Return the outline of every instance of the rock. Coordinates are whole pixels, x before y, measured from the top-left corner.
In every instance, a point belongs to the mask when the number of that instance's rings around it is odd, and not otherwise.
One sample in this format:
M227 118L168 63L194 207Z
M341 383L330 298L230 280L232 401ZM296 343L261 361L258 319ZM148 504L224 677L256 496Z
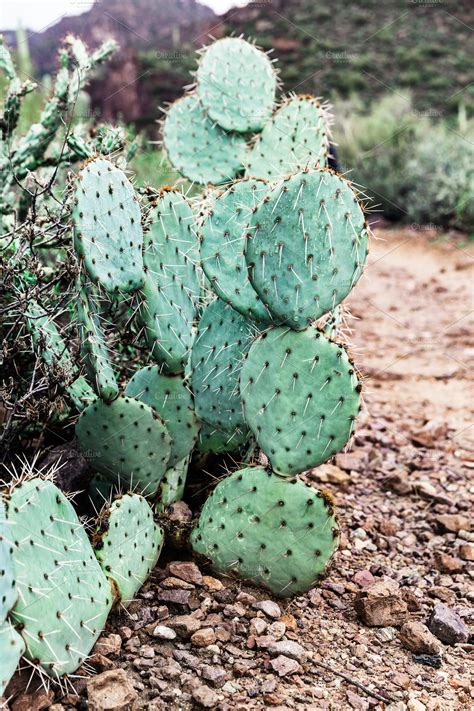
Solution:
M249 626L249 634L257 637L258 636L263 635L267 628L268 624L263 618L256 617L252 619Z
M216 708L219 699L215 691L204 685L201 685L194 689L192 693L192 697L196 703L205 708Z
M433 655L439 654L441 650L441 646L436 638L423 623L416 621L408 621L401 627L399 635L400 640L403 646L414 653L428 654Z
M22 693L12 702L10 704L11 711L41 711L44 709L50 708L54 697L53 691L46 691L40 687L37 691L29 693Z
M414 443L427 447L433 447L438 444L439 440L445 436L448 428L446 422L429 421L419 430L411 433L411 438Z
M203 577L199 569L196 564L190 561L171 562L168 567L170 574L187 582L196 585L203 585Z
M439 551L434 551L434 564L437 570L443 573L453 573L462 572L464 565L462 561L447 554L443 552Z
M156 600L161 602L172 603L176 605L188 606L189 600L191 594L191 590L177 589L162 589L158 588L156 591Z
M124 669L115 669L90 678L87 682L88 704L89 711L129 711L138 695Z
M211 592L216 592L222 590L224 587L223 583L219 580L211 576L206 576L206 574L203 578L203 585Z
M456 533L462 530L470 531L471 526L471 522L469 518L461 514L443 514L434 517L435 522L442 531Z
M409 479L406 470L399 470L384 479L382 486L384 489L392 491L401 496L410 494L413 490L413 486Z
M335 484L342 484L350 480L350 476L339 467L331 464L325 464L313 469L309 473L309 477L313 480L323 482L327 482Z
M396 635L396 629L392 627L383 627L374 632L378 640L383 643L392 641Z
M419 700L413 697L412 697L408 700L407 707L407 711L424 711L426 710L426 706Z
M196 631L191 637L191 642L194 646L201 647L205 647L212 644L216 643L216 634L212 628L203 628Z
M277 640L281 640L286 632L286 626L284 622L280 620L281 621L276 621L269 625L268 630L269 635L273 636Z
M341 453L336 455L336 465L342 469L350 471L364 471L367 465L367 453L362 450L356 450L349 453Z
M98 653L94 653L89 656L88 660L88 664L93 667L96 672L103 672L111 670L116 668L116 664L112 660L105 656Z
M429 622L429 629L435 636L443 642L449 645L453 645L457 643L467 642L469 635L468 629L459 616L451 609L442 603L439 603L435 606Z
M396 672L392 678L393 683L404 690L407 690L410 686L410 678L407 673L400 672Z
M141 657L146 659L150 659L154 658L155 654L155 652L154 648L149 645L142 645L140 649L140 655Z
M367 711L369 708L369 703L368 701L349 689L346 692L347 700L351 708L355 709L358 711Z
M405 619L407 615L407 605L400 595L397 583L389 578L385 578L362 590L357 593L354 604L357 614L367 625L385 627L401 624Z
M94 653L100 654L105 656L110 655L118 655L121 649L122 641L120 635L116 634L111 634L107 636L101 636L94 646Z
M275 659L271 660L270 667L281 677L301 671L301 668L297 661L283 655L278 655Z
M474 561L474 545L471 543L464 543L459 546L459 552L460 558L466 561Z
M189 638L193 634L202 627L201 621L192 615L173 616L167 620L167 626L174 630L180 638L185 639Z
M154 629L152 634L159 639L166 640L170 641L175 639L177 635L175 631L169 627L162 625L157 625Z
M375 582L375 579L371 572L367 570L361 570L356 572L352 579L356 583L362 587L367 587L371 585Z
M211 683L214 687L218 688L223 686L227 678L227 675L224 669L221 667L209 665L204 665L201 671L201 675L203 679Z
M299 643L289 640L278 641L269 647L270 654L275 655L282 655L297 660L303 660L307 655L306 651Z
M261 611L270 618L277 619L281 618L281 611L279 606L276 602L269 600L262 600L264 601L259 601L253 604L253 608Z

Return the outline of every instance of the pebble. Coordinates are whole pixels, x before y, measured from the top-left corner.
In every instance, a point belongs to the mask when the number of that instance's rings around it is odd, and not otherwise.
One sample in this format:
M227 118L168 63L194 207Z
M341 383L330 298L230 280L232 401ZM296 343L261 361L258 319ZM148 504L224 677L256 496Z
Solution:
M106 671L87 680L88 706L89 711L128 711L132 704L137 699L138 695L129 677L123 669L114 669L116 670Z
M154 629L152 635L160 639L167 640L174 640L177 636L175 631L169 627L162 625L157 625Z
M215 687L218 688L223 686L226 680L227 675L224 669L221 667L209 665L204 665L201 670L201 677L210 683Z
M94 646L94 653L100 654L105 656L110 655L116 655L120 652L122 644L122 639L120 635L116 634L111 634L106 636L101 636Z
M196 703L205 708L215 708L217 705L219 699L216 693L211 689L205 685L201 685L194 689L192 693L192 697Z
M371 572L367 570L361 570L356 572L352 579L356 583L362 587L367 587L371 585L375 582L375 579Z
M284 622L280 620L281 621L276 621L271 624L268 628L268 633L272 636L277 640L282 639L286 632L286 626Z
M403 646L414 653L434 655L441 653L441 646L436 638L430 631L425 624L417 621L408 621L401 627L399 635L400 640Z
M253 608L262 611L268 617L275 619L279 619L281 616L281 610L278 604L271 600L262 600L264 601L259 601L253 604Z
M211 592L217 592L223 589L224 587L223 583L219 580L211 576L203 576L202 581L204 586Z
M469 531L471 527L471 520L462 514L444 514L442 515L435 516L435 521L439 528L443 531L457 533L462 530L466 530Z
M263 635L267 628L268 624L263 618L256 617L252 619L249 626L249 631L250 635L257 636Z
M275 655L284 655L285 657L289 657L296 660L303 660L306 658L307 654L306 650L298 643L290 640L281 640L283 641L278 641L269 647L270 654Z
M401 598L397 583L389 578L385 578L365 588L357 593L354 604L357 614L367 625L385 627L401 624L406 619L407 613L407 603Z
M200 629L202 625L200 620L191 615L174 616L167 620L167 626L174 630L181 639L186 639L192 636L196 631Z
M283 655L278 655L275 659L271 660L270 665L273 670L281 677L301 671L301 668L297 661L293 659Z
M213 645L216 641L216 634L212 628L201 628L194 633L191 637L191 642L194 646L201 647L205 647L209 645Z
M439 551L434 551L434 564L437 570L443 573L453 573L462 572L464 565L462 561L447 554L443 552Z
M466 561L474 561L474 545L471 543L464 543L459 546L459 554L460 558Z
M168 568L171 575L181 579L186 582L196 585L203 585L203 576L197 565L191 561L181 561L177 562L173 562L169 564Z
M466 626L457 613L442 603L435 605L435 606L429 622L429 629L436 637L446 644L451 645L463 642L467 642L469 637L469 632Z

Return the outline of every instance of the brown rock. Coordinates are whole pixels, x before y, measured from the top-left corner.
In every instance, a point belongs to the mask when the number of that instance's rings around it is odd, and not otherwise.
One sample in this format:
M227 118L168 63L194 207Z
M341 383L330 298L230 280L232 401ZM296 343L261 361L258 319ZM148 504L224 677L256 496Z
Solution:
M466 626L457 613L442 603L438 603L434 608L429 624L429 629L435 636L446 644L452 645L463 642L466 643L469 637L469 632Z
M459 554L462 559L466 561L474 561L474 544L470 543L464 543L459 546Z
M471 522L469 518L461 514L443 514L435 517L435 521L439 528L444 532L449 532L456 533L462 530L470 531L471 527Z
M124 669L115 669L117 670L107 671L97 676L90 678L87 682L88 704L89 711L129 711L138 695Z
M212 628L203 628L196 631L191 637L191 641L194 646L201 647L205 647L212 644L216 643L216 634Z
M441 650L441 646L436 638L423 623L415 621L407 621L401 628L399 635L400 641L404 647L415 653L432 655L439 654Z
M367 570L360 570L355 573L353 577L353 581L362 587L367 587L371 585L375 582L375 579L371 572Z
M301 671L301 668L297 661L283 655L278 655L275 659L271 660L270 667L281 677Z
M218 688L223 686L227 678L227 675L224 669L221 667L209 665L203 665L201 672L202 678L210 683L215 687Z
M191 591L187 590L177 589L172 589L168 590L164 589L157 589L156 599L161 602L172 603L178 605L187 606L189 602Z
M355 709L358 711L367 711L369 708L369 703L368 701L349 689L346 692L348 702L351 708Z
M41 688L39 690L31 693L24 693L17 697L10 705L12 711L41 711L50 707L52 703L54 696L52 691L47 692Z
M393 675L392 680L395 685L405 690L407 690L410 686L410 678L407 673L398 672Z
M361 450L348 453L341 453L336 456L336 463L338 467L345 470L364 471L367 465L367 453Z
M169 570L172 576L179 578L189 583L196 585L203 585L203 577L199 569L196 564L190 561L180 561L178 562L173 562L169 564Z
M211 576L203 576L203 585L211 592L217 592L223 589L224 587L223 583L219 580Z
M269 647L270 654L275 655L283 655L290 658L301 661L304 660L307 654L306 650L298 643L294 641L282 640L283 641L278 641Z
M167 626L176 632L179 637L183 639L187 639L201 628L202 624L200 620L191 615L183 615L170 618L167 621Z
M462 572L464 565L462 561L447 554L443 552L439 551L434 551L434 564L437 570L441 571L440 572L449 574L452 573Z
M267 628L268 624L264 619L258 617L252 619L249 626L249 633L254 636L258 636L263 635Z
M335 484L342 484L350 480L350 476L339 467L331 464L324 464L311 470L309 474L311 479L322 482L327 482Z
M413 486L408 477L407 471L399 470L385 478L383 482L383 488L392 491L401 496L410 494L413 490Z
M215 691L204 685L201 685L194 689L192 693L192 697L196 703L205 708L214 708L217 706L219 698Z
M105 656L110 655L118 655L121 649L122 641L120 635L116 634L111 634L106 636L101 636L97 642L94 647L94 652Z
M281 616L281 610L278 604L271 600L265 600L257 602L253 604L254 609L260 610L266 615L271 618L275 619L279 619Z
M358 615L368 626L379 626L384 627L401 624L405 619L407 615L407 606L405 601L401 598L398 586L395 581L385 578L364 589L357 593L354 604Z
M441 438L445 436L447 432L447 425L445 422L429 421L419 430L412 433L411 436L412 441L422 446L429 447L436 446Z

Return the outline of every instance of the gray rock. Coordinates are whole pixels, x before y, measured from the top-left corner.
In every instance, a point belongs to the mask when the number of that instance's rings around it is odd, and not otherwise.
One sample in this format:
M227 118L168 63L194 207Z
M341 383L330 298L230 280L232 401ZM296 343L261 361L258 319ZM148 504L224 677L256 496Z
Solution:
M167 640L174 640L177 636L175 631L169 627L162 625L157 625L153 631L153 636L154 636L160 639Z
M223 686L227 678L227 674L223 668L217 666L207 665L202 666L201 674L202 678L210 683L215 687L218 688Z
M301 670L301 668L297 661L283 655L279 655L269 663L271 667L280 677L292 674Z
M217 694L213 690L206 686L202 685L194 689L192 695L193 698L196 703L205 708L215 708L218 702L218 698Z
M303 661L307 654L306 651L299 643L288 640L282 640L274 643L269 649L270 654L277 656L278 655L283 655L293 659Z
M469 636L469 632L466 626L457 614L443 603L438 603L434 608L429 624L430 631L439 639L446 644L451 645L458 643L464 643L468 641Z
M281 617L281 611L279 606L276 602L269 600L262 600L264 601L259 601L253 604L253 608L261 611L270 618L277 619Z

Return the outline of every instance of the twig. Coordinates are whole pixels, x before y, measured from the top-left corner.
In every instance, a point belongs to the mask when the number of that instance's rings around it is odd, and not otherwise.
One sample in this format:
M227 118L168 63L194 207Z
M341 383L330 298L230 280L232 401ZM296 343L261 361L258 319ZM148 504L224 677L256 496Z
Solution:
M340 677L346 681L350 684L355 686L364 692L368 695L380 701L385 702L395 702L398 700L393 697L386 695L384 696L373 691L361 683L353 679L349 676L344 673L339 671L328 665L321 662L315 660L311 658L313 664L320 667L329 672Z

